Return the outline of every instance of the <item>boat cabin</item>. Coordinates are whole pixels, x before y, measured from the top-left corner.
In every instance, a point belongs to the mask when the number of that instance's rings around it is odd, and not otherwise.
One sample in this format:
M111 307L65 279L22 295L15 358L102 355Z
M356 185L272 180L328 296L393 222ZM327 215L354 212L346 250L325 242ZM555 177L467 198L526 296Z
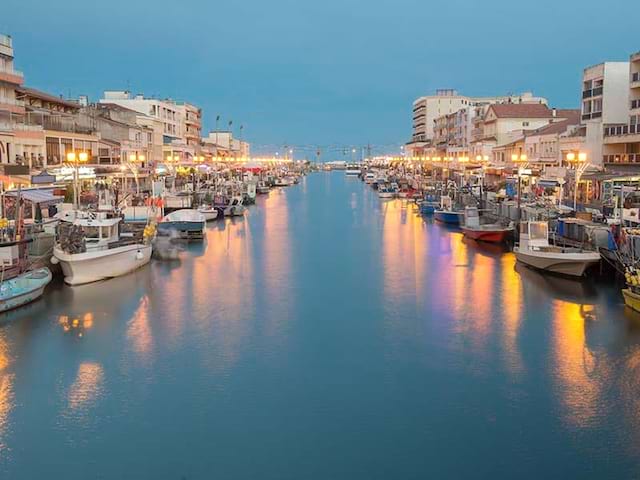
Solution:
M528 222L522 222L520 225L520 247L523 249L540 249L549 247L548 234L548 222L544 221L532 221Z

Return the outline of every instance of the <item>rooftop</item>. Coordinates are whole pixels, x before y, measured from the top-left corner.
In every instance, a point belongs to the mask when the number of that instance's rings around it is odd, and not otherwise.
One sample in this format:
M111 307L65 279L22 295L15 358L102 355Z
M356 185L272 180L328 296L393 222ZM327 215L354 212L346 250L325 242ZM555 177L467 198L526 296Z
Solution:
M80 105L75 102L69 101L57 96L31 88L27 87L21 87L16 89L17 93L27 97L30 97L46 101L51 103L55 103L66 106L72 108L80 108Z
M493 111L497 118L553 118L553 111L543 104L505 104L492 104L487 111Z

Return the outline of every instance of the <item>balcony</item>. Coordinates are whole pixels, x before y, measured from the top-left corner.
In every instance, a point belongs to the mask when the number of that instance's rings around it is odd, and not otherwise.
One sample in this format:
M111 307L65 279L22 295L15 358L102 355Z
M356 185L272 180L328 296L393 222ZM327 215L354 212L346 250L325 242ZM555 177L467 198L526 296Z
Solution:
M603 155L603 164L640 164L640 153L631 153L629 154L613 154Z
M413 112L415 113L421 110L426 109L426 105L420 105L418 106L413 108Z
M24 101L11 98L4 98L0 97L0 111L7 111L11 113L19 114L21 115L25 113L25 105Z
M630 86L632 88L640 88L640 72L634 72L633 74L632 72Z
M9 66L0 66L0 81L16 85L22 85L24 82L24 76L23 72L16 70Z

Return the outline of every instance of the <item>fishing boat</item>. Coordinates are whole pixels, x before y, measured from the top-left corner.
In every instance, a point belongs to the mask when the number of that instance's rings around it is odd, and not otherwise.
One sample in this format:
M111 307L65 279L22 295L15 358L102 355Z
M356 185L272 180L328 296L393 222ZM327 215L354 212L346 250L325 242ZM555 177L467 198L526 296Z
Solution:
M565 248L549 244L548 222L544 221L521 222L520 239L519 245L513 248L517 261L534 268L544 271L576 277L581 277L590 266L597 264L600 260L600 253L593 251L588 251L578 248Z
M204 216L206 222L212 221L216 219L218 217L219 211L214 206L208 205L202 205L196 210Z
M292 185L292 181L287 177L279 177L275 179L274 184L275 186L279 187L283 187Z
M262 180L257 183L256 190L257 194L265 194L269 193L270 189L270 187Z
M43 295L45 287L51 282L52 278L51 271L46 267L29 271L23 273L12 279L2 281L0 285L0 312L5 312L19 307L39 299Z
M622 292L626 307L627 306L635 311L640 312L640 294L636 292L629 288L624 288Z
M470 206L465 208L464 219L464 224L460 226L464 236L474 240L495 243L502 243L511 235L514 229L513 224L505 225L497 223L485 224L480 224L480 215L477 207Z
M67 284L78 285L121 276L146 265L150 260L152 252L151 241L155 232L147 227L142 231L125 232L121 225L122 217L112 216L107 212L84 212L74 210L63 213L60 217L59 234L58 241L54 247L51 263L60 264Z
M378 188L378 197L381 199L390 199L394 198L395 194L395 192L388 186L381 186L379 187Z
M241 216L245 214L246 208L243 204L243 200L242 196L237 195L229 197L226 201L226 197L222 197L222 201L215 204L215 208L218 209L221 216Z
M441 208L434 210L434 219L439 222L451 225L460 225L464 214L463 212L454 210L453 205L452 199L448 196L442 196L440 203L440 207Z
M178 232L180 238L188 240L200 240L204 238L206 218L201 212L191 209L181 209L167 214L158 224L158 231L165 232L173 230Z
M345 171L345 175L350 176L356 176L360 175L361 171L360 167L356 164L348 164L346 167Z
M364 178L364 182L367 184L372 184L376 180L376 176L374 173L370 172L369 172L365 174Z

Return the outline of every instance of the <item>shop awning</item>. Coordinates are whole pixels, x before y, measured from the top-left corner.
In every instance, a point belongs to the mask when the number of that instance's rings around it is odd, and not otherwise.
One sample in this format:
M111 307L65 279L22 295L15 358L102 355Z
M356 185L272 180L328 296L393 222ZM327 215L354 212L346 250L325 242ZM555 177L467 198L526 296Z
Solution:
M32 203L42 205L59 203L63 201L64 197L54 195L51 190L37 189L27 189L21 191L20 194L22 198ZM9 197L17 197L18 192L15 190L5 192L5 195Z

